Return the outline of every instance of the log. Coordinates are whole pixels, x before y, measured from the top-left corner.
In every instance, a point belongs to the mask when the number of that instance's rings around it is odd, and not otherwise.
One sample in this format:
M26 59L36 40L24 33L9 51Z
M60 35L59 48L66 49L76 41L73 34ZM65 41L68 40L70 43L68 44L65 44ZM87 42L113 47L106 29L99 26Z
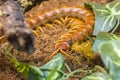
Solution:
M33 53L35 49L34 48L34 36L32 32L27 25L25 21L25 20L22 8L21 7L16 1L12 0L0 0L0 13L1 11L0 19L3 27L3 31L6 38L11 45L15 48L20 51L24 51L28 53Z

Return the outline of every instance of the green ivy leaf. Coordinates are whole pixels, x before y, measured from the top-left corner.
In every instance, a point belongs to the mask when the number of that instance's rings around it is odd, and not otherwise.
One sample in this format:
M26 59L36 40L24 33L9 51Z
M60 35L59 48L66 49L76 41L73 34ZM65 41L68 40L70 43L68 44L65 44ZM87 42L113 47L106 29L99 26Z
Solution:
M120 0L117 0L112 2L105 4L107 5L102 5L91 3L85 3L85 6L89 8L92 8L93 12L94 10L95 18L95 23L93 35L97 35L100 31L102 31L106 32L111 31L112 33L116 30L120 23Z
M106 67L108 68L110 76L111 76L112 80L119 80L120 76L119 74L120 72L120 37L117 36L113 34L102 32L100 32L97 37L95 43L93 45L93 50L98 53L100 53L102 59Z
M59 70L64 71L64 59L62 55L60 54L57 55L49 62L41 67L42 68L49 68L54 70L52 71L44 71L45 77L46 75L46 80L55 80L59 79L62 75L58 72L56 71Z
M63 75L59 72L57 71L64 71L64 59L62 55L63 54L59 54L54 57L53 58L53 59L46 64L41 67L35 67L34 65L34 70L32 67L31 72L29 72L28 80L57 80L61 78L62 76ZM41 72L42 70L42 74Z
M28 78L27 76L28 80L42 80L41 78L45 77L44 76L43 72L41 72L43 71L39 69L39 67L34 66L30 65L30 70L28 74ZM42 79L44 80L46 79Z
M115 41L113 40L117 41L120 40L120 37L117 36L113 34L104 32L99 32L97 37L96 38L96 39L93 46L93 50L96 52L98 52L101 45L106 42L108 41L112 41L110 40ZM99 45L98 46L98 44L99 44Z

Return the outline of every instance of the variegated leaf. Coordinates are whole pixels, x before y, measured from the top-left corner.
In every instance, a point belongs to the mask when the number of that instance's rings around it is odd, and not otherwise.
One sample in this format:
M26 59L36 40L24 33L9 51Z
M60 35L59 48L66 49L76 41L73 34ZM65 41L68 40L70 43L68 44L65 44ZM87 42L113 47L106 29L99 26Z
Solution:
M85 3L86 7L89 7L93 9L95 16L95 23L93 35L97 35L99 32L100 31L108 32L109 31L114 32L116 30L120 23L119 20L120 22L120 0L116 0L116 1L111 2L105 5L100 5L92 3Z
M113 34L102 32L100 32L97 37L95 43L93 45L93 50L98 53L100 53L102 59L106 67L108 68L110 76L111 76L112 80L119 80L120 78L120 74L119 76L120 72L120 37L117 36Z
M32 66L31 67L31 71L30 71L28 76L28 80L57 80L61 78L62 76L63 75L59 73L58 70L64 71L64 59L62 55L63 54L58 53L60 54L57 54L57 55L53 57L53 59L44 65L40 67ZM45 69L47 70L42 70ZM49 70L50 69L52 70Z

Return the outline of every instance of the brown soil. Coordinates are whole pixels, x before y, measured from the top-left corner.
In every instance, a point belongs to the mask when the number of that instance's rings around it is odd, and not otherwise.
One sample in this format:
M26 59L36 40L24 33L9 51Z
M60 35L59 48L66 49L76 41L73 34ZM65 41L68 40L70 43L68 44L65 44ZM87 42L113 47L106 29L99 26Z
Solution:
M25 62L32 65L39 66L43 65L45 63L44 60L46 58L54 51L55 51L55 42L58 38L58 37L66 32L66 28L60 26L56 24L52 24L52 25L57 28L54 30L45 26L43 26L43 29L45 33L42 33L38 31L39 35L40 36L35 39L35 47L36 49L34 53L30 55L27 54L23 52L18 52L17 50L13 49L12 50L12 55L16 57L18 61L23 62ZM8 42L7 42L0 44L0 80L26 80L25 78L16 71L6 55L5 49ZM79 58L81 57L80 53L75 52L70 50L67 51L67 53L72 57L70 58L69 58L65 56L65 61L69 66L72 69L70 70L81 69L90 69L94 67L94 65L102 65L101 60L95 59L90 61L92 62L88 63L87 63L85 59L80 60ZM81 3L82 6L85 1L88 2L105 3L107 2L107 0L51 0L48 2L44 2L39 5L35 7L30 11L27 12L26 15L28 17L35 15L36 13L44 11L49 9L50 8L44 6L46 3L48 6L51 6L51 4L55 4L51 7L50 7L52 10L52 8L61 4L61 6L64 5L69 5L69 3L70 1L74 3L71 5L75 5L77 3ZM76 79L68 79L71 80L78 80ZM56 3L56 4L53 3L57 2Z

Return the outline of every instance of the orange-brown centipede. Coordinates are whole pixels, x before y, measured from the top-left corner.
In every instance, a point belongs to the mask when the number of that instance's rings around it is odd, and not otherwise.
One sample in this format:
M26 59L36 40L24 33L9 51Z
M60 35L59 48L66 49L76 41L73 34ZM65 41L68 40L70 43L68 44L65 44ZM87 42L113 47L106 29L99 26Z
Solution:
M82 41L87 38L84 36L88 36L92 35L94 24L94 15L91 10L87 10L89 9L83 7L79 8L75 7L63 7L61 8L60 8L52 10L40 15L40 14L26 20L26 21L28 25L29 26L35 28L33 27L37 25L35 24L40 25L42 25L49 21L54 19L57 18L63 17L66 16L70 16L77 17L78 22L82 21L82 23L78 23L78 24L74 26L66 32L67 33L63 35L59 37L59 38L56 42L55 47L57 50L52 54L54 54L59 51L59 50L63 52L63 50L69 49L70 45L70 41L73 40L77 40ZM72 22L71 25L73 25ZM35 27L38 28L40 27Z

